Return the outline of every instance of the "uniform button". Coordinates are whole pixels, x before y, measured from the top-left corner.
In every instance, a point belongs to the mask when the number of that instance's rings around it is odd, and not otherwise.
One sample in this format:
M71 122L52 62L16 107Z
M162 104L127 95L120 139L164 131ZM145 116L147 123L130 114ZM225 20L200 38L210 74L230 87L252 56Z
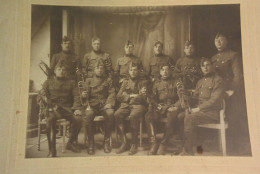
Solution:
M222 62L222 64L226 62L222 61L221 64Z
M216 65L216 69L217 68L220 66Z

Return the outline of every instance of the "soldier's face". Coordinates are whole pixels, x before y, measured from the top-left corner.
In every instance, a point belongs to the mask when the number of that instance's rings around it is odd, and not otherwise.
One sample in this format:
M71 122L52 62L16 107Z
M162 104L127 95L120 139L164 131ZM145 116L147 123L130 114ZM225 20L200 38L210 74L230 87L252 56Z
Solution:
M138 68L136 67L133 67L129 68L129 74L131 78L134 78L138 76Z
M126 45L125 48L125 54L130 55L128 54L133 54L134 48L134 46L132 45Z
M201 69L204 75L205 75L209 74L213 72L213 67L212 63L208 61L204 61L201 66Z
M184 53L187 55L185 56L190 56L194 55L195 51L195 49L193 45L187 45L189 46L185 46L184 51Z
M157 55L161 54L163 49L162 45L160 44L156 44L154 47L154 53Z
M160 71L161 78L163 79L167 79L170 75L170 71L168 66L163 66Z
M65 67L56 67L54 72L57 78L58 77L65 77L66 73L66 71Z
M227 47L228 42L226 37L222 36L218 36L220 37L215 38L215 45L218 50L218 51L222 51L223 50Z
M99 66L95 67L95 72L96 76L98 76L99 77L104 75L105 71L105 67L103 66Z
M99 51L101 46L100 40L96 40L92 42L92 47L94 51Z
M61 46L63 51L67 52L70 51L71 47L71 41L64 41L66 42L62 42Z

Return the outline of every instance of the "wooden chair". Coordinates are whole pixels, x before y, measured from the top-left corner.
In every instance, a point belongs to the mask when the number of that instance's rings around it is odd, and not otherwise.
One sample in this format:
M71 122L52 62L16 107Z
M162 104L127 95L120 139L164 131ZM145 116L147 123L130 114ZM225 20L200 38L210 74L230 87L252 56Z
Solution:
M66 132L69 125L70 127L70 122L65 119L59 119L56 121L56 125L60 128L62 127L63 128L62 131L63 129L62 138L62 153L64 153L65 152L65 148L66 144L65 140ZM45 134L47 133L42 133L43 129L42 131L42 126L46 125L46 119L42 119L42 121L39 116L38 125L38 151L40 151L41 135ZM62 129L58 129L60 130Z
M222 150L223 156L224 156L228 155L226 153L226 132L225 132L228 127L228 123L225 120L225 116L226 104L224 98L223 101L223 107L220 111L220 123L216 124L202 124L197 126L203 128L215 129L219 130L219 144Z
M139 133L140 137L139 146L141 149L143 146L143 117L140 117L140 121L139 119L140 125L140 130L139 128L140 131L140 135ZM118 137L118 131L116 126L115 130L116 138L116 142L118 143L119 142ZM129 115L128 117L125 118L125 121L129 121L130 119Z
M104 116L98 115L100 116L95 116L94 120L92 121L95 123L104 122L105 120ZM84 130L84 145L86 146L87 137L86 132L86 130ZM112 148L112 138L110 135L110 145Z

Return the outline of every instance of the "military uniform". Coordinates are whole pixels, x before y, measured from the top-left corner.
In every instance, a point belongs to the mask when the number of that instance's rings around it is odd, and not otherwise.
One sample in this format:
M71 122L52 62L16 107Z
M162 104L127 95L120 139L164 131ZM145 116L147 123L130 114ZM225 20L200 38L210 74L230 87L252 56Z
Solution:
M77 137L80 129L81 119L73 115L73 110L81 110L81 107L79 99L79 95L75 81L64 78L53 77L44 82L42 89L43 91L43 96L47 98L48 110L46 117L47 129L47 134L49 149L50 153L54 156L56 156L56 120L61 118L65 118L71 122L71 134L68 143L72 143L77 140ZM51 128L52 130L52 136L51 133Z
M146 80L142 80L137 77L137 78L133 79L129 78L124 80L121 87L119 93L118 91L117 98L120 103L121 103L119 108L115 113L116 124L118 129L120 130L120 133L122 138L122 142L126 145L126 136L125 127L123 123L126 117L129 116L132 135L132 140L131 144L135 146L137 145L138 128L139 124L138 125L140 118L141 117L145 114L146 110L147 100L147 96L145 95L140 94L140 90L144 87L145 88L147 88L147 82ZM130 94L138 94L138 96L131 98L130 99ZM126 149L122 149L122 151L124 150Z
M184 56L186 57L179 58L176 63L175 68L173 73L175 78L182 78L184 84L187 90L188 89L194 89L198 80L201 78L201 74L199 60L197 57L190 57Z
M208 75L199 80L196 86L194 97L198 99L198 106L196 107L200 108L200 111L198 112L191 113L187 115L186 114L184 119L184 113L180 114L178 118L182 117L180 116L181 114L184 121L184 147L185 151L193 155L192 148L194 140L196 126L200 124L217 123L219 122L219 111L220 111L222 107L222 103L224 95L223 79L219 76L213 73L212 73Z
M122 83L124 79L130 78L129 77L129 66L132 62L133 63L138 66L138 68L142 73L143 69L143 66L141 61L140 58L137 57L133 55L125 55L124 57L118 58L115 69L115 74L119 76L119 83Z
M166 64L169 65L169 66L172 71L174 70L174 66L172 60L169 56L161 54L159 55L155 55L152 57L151 57L149 65L148 74L148 75L151 79L153 81L156 79L158 79L160 75L160 68L162 64Z
M238 53L227 49L223 51L218 53L212 57L212 61L214 66L215 66L217 74L221 76L223 78L225 86L226 91L227 90L231 89L236 91L237 88L240 87L243 80L242 73L242 69L241 58Z
M231 151L245 151L244 145L240 143L248 143L248 149L250 149L249 140L248 124L246 108L245 93L243 83L244 83L243 78L242 60L240 55L236 52L229 49L225 49L225 50L218 53L212 57L212 61L215 67L217 72L224 80L225 86L225 90L234 90L235 93L228 99L226 103L227 105L226 109L227 113L227 117L229 124L229 128L227 132L228 139L227 141L228 149L231 153Z
M165 131L163 139L161 143L161 147L163 147L167 142L169 138L172 134L172 130L177 120L177 115L179 111L181 108L177 93L177 87L176 85L177 81L173 79L169 78L166 80L160 79L156 81L155 82L153 86L153 95L150 101L149 109L145 116L146 124L148 132L148 135L152 144L151 149L149 153L151 155L155 155L157 151L157 150L156 133L155 127L158 123L158 119L162 118L167 117L167 122L165 127ZM173 111L169 111L167 110L171 107L177 107L177 110ZM163 107L162 108L158 108L159 104ZM165 153L161 151L160 153Z
M105 76L103 77L97 77L95 74L93 78L91 78L87 79L86 84L88 91L88 95L87 100L89 104L90 108L91 109L86 109L85 113L83 117L83 126L85 126L86 127L89 144L89 154L93 154L94 152L94 140L93 121L96 115L101 115L105 117L105 135L104 137L105 145L108 145L110 136L112 130L114 114L114 110L113 108L115 104L115 90L112 84L112 79ZM113 107L107 108L103 107L108 104L109 104Z
M76 69L79 63L79 61L75 54L71 52L66 52L62 51L62 52L55 54L53 56L51 60L50 68L51 68L53 74L56 65L61 62L63 62L65 65L67 69L67 76L69 79L76 80Z
M111 73L112 71L112 66L111 59L109 54L102 51L94 52L96 51L92 51L89 53L85 54L83 59L81 63L81 67L86 74L87 74L87 78L92 78L94 75L94 71L95 65L98 60L102 60L105 66L108 73Z

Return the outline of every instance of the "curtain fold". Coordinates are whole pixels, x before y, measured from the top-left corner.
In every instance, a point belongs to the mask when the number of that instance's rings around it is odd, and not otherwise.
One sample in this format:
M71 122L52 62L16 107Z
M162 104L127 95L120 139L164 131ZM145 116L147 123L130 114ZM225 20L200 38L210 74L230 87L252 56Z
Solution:
M135 45L135 49L134 54L140 57L143 62L145 70L149 65L150 58L153 54L153 48L154 44L158 39L164 43L164 53L170 56L174 61L183 55L183 46L189 35L189 14L187 8L179 8L166 13L152 13L145 15L134 15L134 13L124 15L109 13L92 13L75 11L73 15L74 19L73 26L73 33L69 33L74 37L75 53L82 59L85 53L91 51L91 39L93 36L97 36L101 38L102 49L110 54L111 56L113 66L115 66L117 59L124 55L124 45L126 40L131 40Z

